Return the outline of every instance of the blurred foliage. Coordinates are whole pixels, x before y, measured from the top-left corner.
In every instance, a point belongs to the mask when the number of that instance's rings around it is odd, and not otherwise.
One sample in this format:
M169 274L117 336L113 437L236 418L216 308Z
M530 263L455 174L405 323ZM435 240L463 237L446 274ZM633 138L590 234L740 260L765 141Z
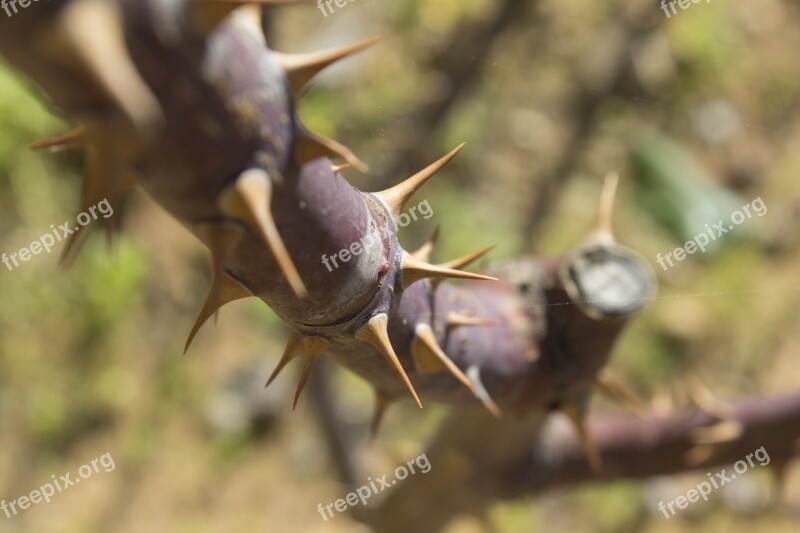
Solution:
M725 222L723 230L727 229L731 214L741 208L744 202L719 184L712 182L708 175L680 147L665 139L652 138L634 147L631 154L634 179L637 187L638 203L644 207L652 218L667 229L677 241L682 243L691 240L699 234L710 230L714 231L714 240L707 236L707 254L712 254L725 243L729 243L741 234L741 230L717 241L717 230L712 226L719 221Z

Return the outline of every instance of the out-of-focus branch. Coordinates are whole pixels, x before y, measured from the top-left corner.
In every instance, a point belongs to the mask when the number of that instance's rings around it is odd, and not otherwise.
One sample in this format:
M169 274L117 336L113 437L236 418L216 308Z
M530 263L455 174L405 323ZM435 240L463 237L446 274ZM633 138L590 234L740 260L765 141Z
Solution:
M329 452L336 468L341 482L348 487L356 487L356 481L361 478L357 475L358 468L352 452L354 449L351 436L347 434L341 422L342 418L339 414L331 384L333 369L329 361L322 359L317 364L314 374L310 377L308 387L308 395L313 407L315 418L319 423L324 434Z
M426 475L410 477L388 497L370 519L370 524L380 533L411 531L429 533L439 531L451 520L460 515L480 515L499 499L512 499L568 485L589 482L606 482L621 479L639 479L697 469L706 470L742 460L763 445L773 466L784 464L800 453L800 392L788 395L753 399L741 403L730 409L730 422L741 424L738 438L715 444L702 462L692 462L690 451L696 449L697 429L710 427L717 421L711 415L696 412L641 419L629 416L598 416L590 418L589 429L603 459L603 467L597 472L592 471L574 431L553 419L546 420L544 413L517 419L510 417L498 420L481 413L456 412L444 423L433 442L425 451L433 468Z
M531 195L532 201L523 230L527 242L531 243L535 241L540 224L547 216L554 205L562 184L567 180L578 164L594 132L596 111L606 98L620 91L632 72L631 53L633 44L642 39L655 30L663 17L656 17L653 25L642 27L641 23L632 21L629 15L619 17L612 25L611 30L605 33L610 37L596 49L601 50L603 55L612 58L607 61L606 74L602 80L592 79L590 83L585 82L578 90L572 103L565 108L573 110L574 121L571 134L558 160L552 170L538 180Z
M527 471L544 468L529 456L538 445L540 427L548 410L561 409L573 417L580 429L595 382L625 324L655 292L655 282L644 261L615 243L610 235L597 235L581 247L551 262L528 257L494 269L501 282L462 271L475 255L434 266L404 250L397 239L398 219L406 201L456 154L458 149L393 189L364 194L348 185L328 156L359 162L345 146L306 133L295 113L294 103L312 74L332 60L331 54L291 56L267 49L254 5L228 14L238 2L168 2L164 0L62 0L22 12L13 24L0 22L0 52L40 84L65 115L87 127L84 142L103 156L88 173L83 201L90 206L125 183L124 169L138 171L140 185L209 246L214 260L214 281L198 324L224 303L252 295L268 303L293 331L278 370L301 355L305 362L295 401L319 356L330 356L370 382L383 402L408 397L457 406L463 409L446 422L428 454L434 469L405 483L369 521L380 531L435 531L461 512L481 513L497 496L519 494L519 487L537 486ZM599 450L617 476L636 471L636 450L650 461L656 451L665 455L661 472L683 469L692 420L677 419L598 428ZM781 438L797 438L799 399L736 411L749 447L773 444L777 459L793 453ZM566 457L541 486L589 478L575 443L554 448ZM492 33L503 27L525 3L509 0ZM472 75L466 66L455 72L454 99ZM474 411L482 404L505 415L498 420ZM339 460L344 480L354 478L348 456ZM599 97L585 100L586 128ZM475 280L458 287L440 282L451 277ZM327 428L337 447L343 447L337 427ZM164 12L181 14L175 25L165 23ZM705 461L731 459L720 450ZM32 45L20 53L21 36ZM342 264L327 265L337 255ZM664 450L652 445L663 440ZM486 54L485 46L472 55Z
M699 411L644 419L619 416L598 416L590 419L589 426L603 458L604 468L596 474L589 469L581 451L580 444L572 434L559 430L557 426L546 426L533 452L520 457L501 477L511 496L548 490L561 486L595 480L608 481L623 479L638 479L696 469L706 470L713 467L735 463L759 448L764 447L773 466L784 464L800 453L800 392L785 395L748 399L731 408L727 423L738 424L740 428L739 437L723 438L716 444L698 444L698 429L713 427L718 421L711 415ZM708 447L708 452L699 461L694 459L698 447Z
M451 519L464 514L479 516L495 501L502 488L498 483L497 472L505 472L509 457L521 457L530 451L531 443L535 442L545 416L544 411L521 418L510 416L498 419L479 411L460 411L454 413L441 425L435 439L424 449L432 468L427 474L408 477L368 518L368 523L377 533L398 533L410 531L417 533L432 533L442 530Z
M446 81L445 92L434 102L428 102L412 113L409 122L414 131L413 142L403 143L403 148L396 153L384 171L373 179L378 185L389 186L396 176L403 176L422 166L433 156L427 148L431 138L464 96L468 94L479 80L492 50L492 44L515 23L519 23L524 18L526 10L531 9L538 1L514 0L503 0L489 18L477 21L467 21L452 31L452 39L433 54L429 68L439 73Z

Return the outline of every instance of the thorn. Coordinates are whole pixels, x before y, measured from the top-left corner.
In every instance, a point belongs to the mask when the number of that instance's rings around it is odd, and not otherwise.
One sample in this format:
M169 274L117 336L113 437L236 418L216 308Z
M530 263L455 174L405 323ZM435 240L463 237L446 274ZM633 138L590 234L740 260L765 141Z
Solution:
M689 438L696 445L713 445L731 442L739 439L744 434L744 429L741 423L737 420L723 420L711 426L693 428L690 433Z
M437 264L437 267L457 270L465 267L494 249L497 245L493 245L484 249L474 253L445 263ZM441 278L431 280L432 289L435 291L439 283L445 280Z
M295 98L299 98L306 90L311 80L321 71L335 62L358 52L370 46L379 40L379 37L373 37L357 43L333 50L321 52L302 54L296 54L274 53L278 62L285 72Z
M785 461L774 461L770 466L772 467L773 479L773 492L775 501L781 501L786 493L787 474L789 463Z
M85 126L81 125L67 132L45 139L33 143L29 146L32 150L53 149L72 147L80 147L88 144L88 136Z
M498 281L497 278L456 270L445 268L418 260L408 253L404 251L402 260L401 271L401 286L404 290L413 283L428 278L451 278L481 280Z
M700 410L708 415L721 420L726 420L732 417L731 409L717 398L701 381L697 376L692 373L686 373L685 380L686 390L690 399Z
M157 100L141 77L129 54L124 34L124 24L120 7L115 3L102 0L75 0L66 4L60 13L58 28L68 44L86 69L140 131L151 131L163 122L163 116Z
M591 235L597 239L611 242L615 241L612 225L614 203L619 179L619 175L615 172L611 171L606 174L599 204L598 219L594 230Z
M498 533L499 531L493 519L488 514L487 510L478 508L472 511L473 516L477 522L478 530L482 533Z
M415 336L411 346L412 357L418 371L428 373L444 371L449 372L471 392L474 396L478 397L478 394L470 380L448 356L439 345L432 330L428 324L420 323L415 330Z
M255 5L261 7L275 7L289 5L300 5L307 4L309 0L191 0L194 14L201 28L205 33L209 33L215 28L229 15L238 8L249 5Z
M673 413L675 409L675 405L670 390L666 388L655 390L651 403L651 409L653 413L659 416L667 416Z
M698 445L693 447L684 454L684 460L687 466L694 468L698 467L710 460L714 454L715 448L711 445Z
M289 336L287 343L281 358L278 364L265 384L265 388L269 386L277 377L286 365L304 352L304 348L302 339L299 336L292 332Z
M59 260L60 266L66 269L71 268L83 247L90 232L88 231L78 233L74 233L68 237L66 243Z
M480 367L477 365L473 365L468 368L466 373L472 385L477 397L494 417L498 418L502 418L502 413L497 405L492 399L482 382L480 374Z
M577 406L570 404L563 404L560 409L572 422L577 432L582 444L589 465L592 471L596 474L602 470L603 465L602 458L596 445L586 427L585 414L584 410Z
M187 352L196 334L205 322L222 307L228 303L253 296L253 295L237 282L228 276L223 274L221 282L211 289L185 345L184 354ZM216 298L214 295L215 291L217 294Z
M196 335L207 320L221 308L228 303L253 296L250 292L237 282L224 273L220 278L213 280L211 288L185 344L184 355L187 353Z
M297 387L293 405L293 410L295 409L303 389L312 370L316 362L323 353L330 345L328 341L320 337L314 337L312 336L303 338L303 350L305 353L305 364L299 381Z
M603 369L598 376L596 387L598 391L610 399L618 402L641 418L648 411L648 407L607 369Z
M402 366L391 344L388 334L388 317L386 313L382 313L373 317L360 329L356 332L355 337L360 340L374 347L386 359L403 382L406 388L419 407L422 408L421 402L408 376Z
M233 254L242 237L242 229L238 225L228 224L219 224L217 225L205 224L201 229L210 252L212 260L212 286L210 290L209 296L215 304L219 301L219 295L221 291L223 283L225 262L226 264ZM218 313L219 312L215 311L215 320Z
M112 174L107 167L110 158L106 152L106 146L90 146L86 158L86 169L82 187L80 212L85 212L90 207L95 205L104 198L109 196L109 185L107 178ZM60 265L69 269L79 255L90 232L88 228L81 228L85 231L72 233L68 238L60 258Z
M385 414L389 407L393 404L394 400L376 391L375 400L375 405L370 428L370 439L373 440L376 438Z
M332 165L330 170L334 173L339 173L350 168L352 166L348 163L344 163L346 164L336 165Z
M295 145L295 154L300 163L307 163L321 157L340 158L363 172L367 172L369 168L367 164L362 161L346 146L336 141L319 136L307 131L303 127L298 125L296 132Z
M454 312L448 312L446 316L446 324L447 328L454 328L460 326L493 326L498 324L498 321L493 319L477 318Z
M135 180L124 181L120 176L121 172L119 159L111 141L107 138L99 137L95 143L88 147L86 159L86 171L82 187L80 212L86 212L104 200L109 201L115 209L119 210L117 202L121 193L135 186ZM79 254L91 230L88 226L71 234L68 238L60 259L60 264L66 268L71 266ZM121 217L118 212L116 217L109 219L103 219L103 225L109 242L111 242L115 231L119 229Z
M430 179L460 152L465 143L462 143L448 154L426 168L399 184L389 189L379 192L373 193L384 202L395 220L401 215L404 205L418 189Z
M260 169L249 169L240 175L235 182L222 192L219 198L219 208L226 215L243 221L254 231L260 235L269 248L289 284L297 297L302 299L308 296L307 290L276 228L270 209L272 194L272 183L267 173Z
M497 245L492 245L474 253L462 257L445 263L438 264L439 267L451 269L459 269L464 268L485 255L494 249Z
M434 248L438 240L440 231L440 225L437 224L432 235L425 244L417 250L410 254L416 259L423 262L429 262Z

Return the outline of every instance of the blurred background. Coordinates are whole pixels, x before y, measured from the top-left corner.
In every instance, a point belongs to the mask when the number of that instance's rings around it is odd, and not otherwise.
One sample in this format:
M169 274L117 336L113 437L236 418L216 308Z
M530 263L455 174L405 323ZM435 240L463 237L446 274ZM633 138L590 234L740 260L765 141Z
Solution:
M521 254L558 255L577 245L592 227L603 174L614 169L622 176L614 222L619 240L642 254L659 274L660 293L623 336L610 368L658 412L693 408L685 388L687 376L695 376L722 400L795 390L800 382L800 324L799 305L800 137L800 6L787 0L697 3L668 17L653 0L600 2L585 0L355 0L325 16L313 7L280 10L269 20L268 41L279 51L302 52L330 48L378 34L384 38L373 48L328 70L301 103L300 114L310 129L345 142L373 167L369 175L345 172L355 187L378 191L419 169L464 140L468 146L443 174L417 195L431 204L435 216L409 224L400 239L413 250L440 224L442 235L436 258L444 260L497 242L494 260ZM400 404L389 412L377 443L367 442L373 399L368 387L348 372L322 364L294 414L290 406L298 369L294 364L267 391L262 386L282 352L287 331L273 313L257 300L231 304L203 329L185 358L181 349L209 286L208 255L192 236L139 191L114 213L124 217L124 233L109 252L98 230L71 271L58 268L60 248L0 274L0 499L13 500L109 451L117 467L11 518L0 515L0 531L73 532L364 531L346 512L325 522L315 509L346 495L334 464L355 464L357 480L381 476L417 456L448 409ZM758 468L669 521L656 508L705 479L705 471L635 483L587 486L495 506L487 519L498 532L559 531L795 531L800 512L800 472L788 470L782 495L776 495L770 470ZM45 100L22 77L0 64L0 251L10 255L76 215L83 157L79 151L33 153L29 143L69 128L46 109ZM694 254L665 272L654 261L760 196L769 212L744 221L705 254ZM485 531L488 523L466 518L451 525L450 531ZM327 443L335 432L346 435L350 448L332 452ZM617 406L597 400L593 411L617 411Z

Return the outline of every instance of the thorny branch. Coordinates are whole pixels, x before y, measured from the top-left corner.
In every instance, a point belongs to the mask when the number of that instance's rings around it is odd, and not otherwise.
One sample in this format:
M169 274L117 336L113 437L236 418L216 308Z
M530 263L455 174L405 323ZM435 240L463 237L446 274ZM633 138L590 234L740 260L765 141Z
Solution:
M288 0L246 2L215 0L53 0L0 22L0 54L41 87L53 108L80 127L73 132L39 146L78 145L88 149L88 168L82 200L85 207L105 197L117 201L121 192L137 183L209 247L213 261L213 283L191 336L222 304L252 296L267 303L291 329L288 345L276 373L295 358L305 359L295 404L318 358L325 354L360 375L375 388L378 406L376 424L390 402L410 396L417 402L442 402L460 408L429 451L437 477L407 481L370 521L380 530L391 531L424 518L431 532L458 513L482 508L499 495L524 493L519 484L506 491L510 472L529 472L520 484L530 490L588 478L587 460L578 458L574 443L542 459L530 459L530 449L553 450L539 432L548 412L562 409L576 424L589 465L608 479L633 472L646 449L658 451L656 473L694 467L681 453L688 445L705 446L706 462L727 459L735 444L755 439L787 457L796 451L783 440L796 435L765 430L799 416L797 398L755 401L727 414L716 413L717 423L702 434L685 429L703 418L646 419L592 424L601 437L593 444L584 423L592 392L624 326L655 293L655 278L643 260L614 241L609 225L616 178L609 176L601 205L598 230L580 247L552 260L524 258L495 266L491 272L502 282L461 270L487 250L440 265L429 264L430 248L407 253L398 242L396 221L406 201L457 154L460 147L397 186L375 193L362 193L349 185L329 158L364 166L345 146L305 131L293 107L315 74L330 63L367 46L369 42L330 52L296 55L275 52L265 43L260 8L295 2ZM349 259L330 272L320 266L319 256L329 250L349 250ZM435 489L446 493L452 504L443 504L440 496L418 501ZM443 283L446 278L470 278L463 286ZM73 257L81 243L73 239L66 253ZM479 405L500 419L472 412ZM379 238L361 240L375 230Z

